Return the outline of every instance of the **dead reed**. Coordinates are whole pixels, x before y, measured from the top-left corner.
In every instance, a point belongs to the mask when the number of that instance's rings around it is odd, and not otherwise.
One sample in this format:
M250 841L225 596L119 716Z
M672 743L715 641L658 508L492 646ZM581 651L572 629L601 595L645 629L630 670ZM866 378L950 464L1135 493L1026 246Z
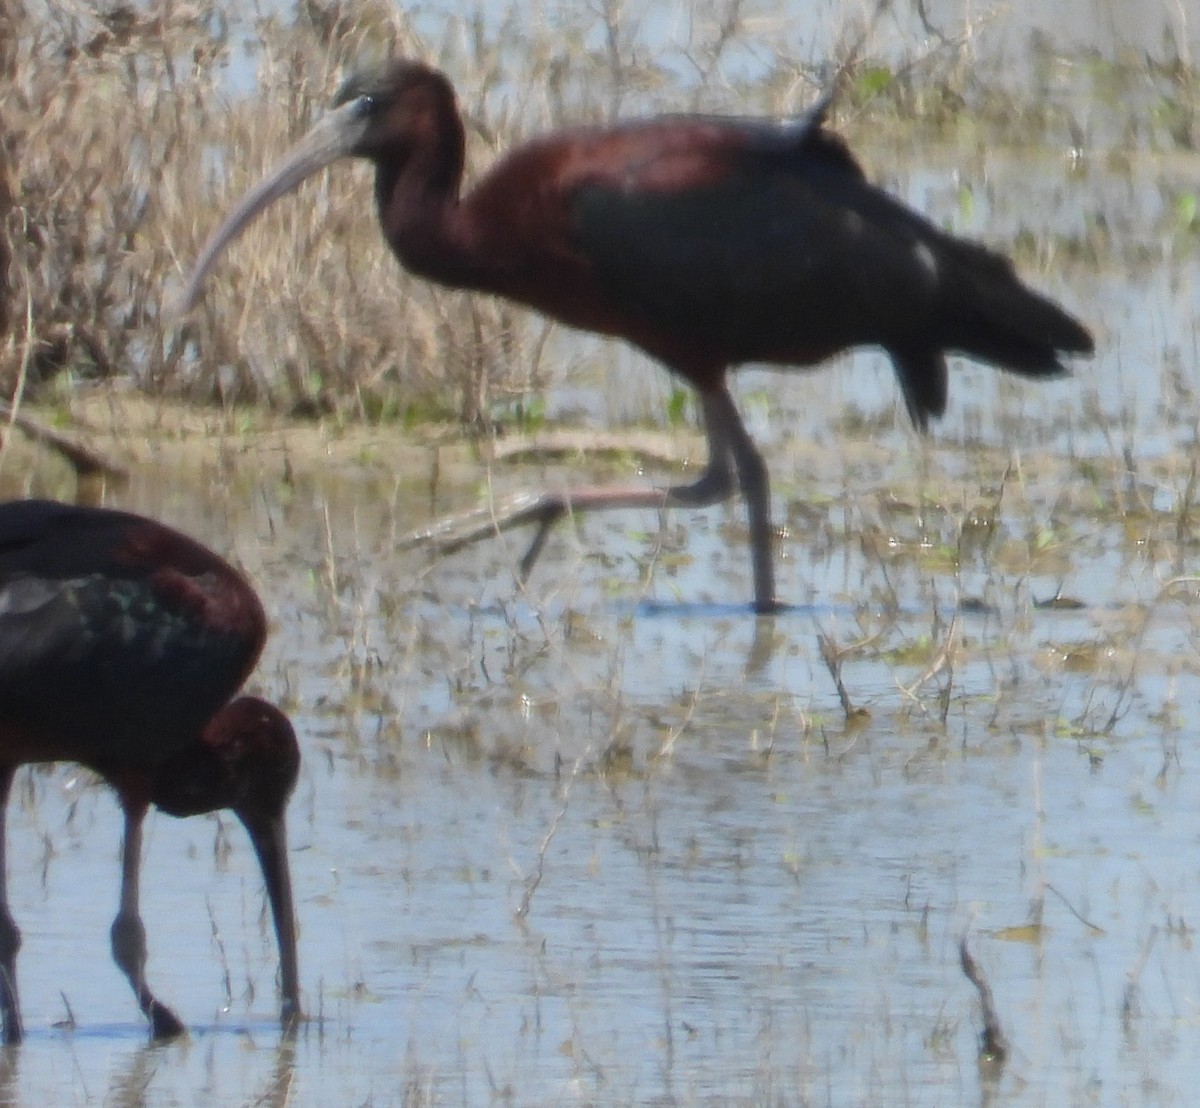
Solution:
M725 0L708 14L677 11L669 51L653 52L629 3L497 7L413 23L405 7L378 0L307 0L248 13L242 4L168 0L150 7L70 1L0 0L0 399L40 394L90 379L123 380L153 394L353 419L451 420L486 426L498 412L534 407L555 362L549 326L501 302L434 289L403 274L379 238L364 170L338 169L309 184L298 201L272 208L228 254L199 311L183 320L171 310L182 276L223 209L312 122L349 66L365 57L402 52L424 57L452 72L468 117L468 165L477 171L525 134L567 122L664 109L787 112L803 107L822 83L839 82L855 126L866 104L889 100L891 113L960 106L971 74L972 25L933 31L897 63L879 61L891 23L879 3L845 16L818 59L782 16L758 13L742 0Z

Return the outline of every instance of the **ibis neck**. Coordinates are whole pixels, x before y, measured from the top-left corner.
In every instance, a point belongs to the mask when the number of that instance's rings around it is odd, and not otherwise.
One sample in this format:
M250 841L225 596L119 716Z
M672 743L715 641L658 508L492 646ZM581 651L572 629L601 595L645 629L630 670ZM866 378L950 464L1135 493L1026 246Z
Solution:
M473 250L460 202L464 160L464 137L460 120L455 116L452 122L444 121L433 136L411 148L402 159L377 162L375 189L379 218L387 241L405 268L415 275L456 288L487 288L488 281Z

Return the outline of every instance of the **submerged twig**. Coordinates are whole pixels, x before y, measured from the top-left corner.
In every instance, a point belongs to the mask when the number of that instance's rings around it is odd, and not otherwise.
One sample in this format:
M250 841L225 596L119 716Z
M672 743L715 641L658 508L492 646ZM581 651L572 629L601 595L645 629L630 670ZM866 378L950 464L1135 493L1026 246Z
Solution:
M527 918L533 897L543 877L546 853L568 809L571 787L581 767L582 759L576 761L571 773L563 786L562 793L562 803L541 841L538 852L536 867L533 873L525 878L525 887L520 904L514 914L515 920L522 921Z
M205 901L210 925L211 940L218 953L222 971L222 978L227 1007L232 1005L232 981L224 943L213 908L211 900L207 897Z
M858 721L868 718L870 714L867 709L855 706L851 700L841 676L841 668L844 651L839 650L832 640L823 633L818 630L817 639L822 659L825 663L833 680L847 721Z
M1138 1000L1141 977L1159 932L1159 928L1155 924L1150 930L1142 946L1135 964L1128 972L1121 1008L1121 1017L1123 1029L1129 1034L1133 1019L1137 1013L1139 1007Z
M953 616L949 627L925 671L909 687L899 686L901 691L906 698L916 700L917 691L945 669L949 668L952 676L953 672L953 652L958 643L959 617L957 610Z
M60 989L60 996L66 1012L65 1018L54 1023L53 1026L57 1029L74 1031L78 1025L76 1018L68 998L65 992Z
M1043 882L1045 889L1055 895L1075 918L1095 934L1104 936L1105 932L1103 928L1089 920L1076 909L1063 893L1050 883Z
M969 951L965 933L960 940L959 953L963 972L979 993L984 1026L980 1039L980 1059L999 1068L1003 1066L1009 1054L1009 1044L1001 1026L991 989L981 969Z

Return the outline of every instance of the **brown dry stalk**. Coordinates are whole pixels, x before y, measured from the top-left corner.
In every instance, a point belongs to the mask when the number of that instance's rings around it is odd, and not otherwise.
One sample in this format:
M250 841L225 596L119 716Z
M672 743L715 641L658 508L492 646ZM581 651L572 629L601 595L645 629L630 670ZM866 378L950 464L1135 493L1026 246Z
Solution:
M7 236L3 230L8 224L9 215L13 206L12 194L7 165L7 160L4 156L4 137L0 132L0 344L4 341L8 331L11 312L11 298L8 276L10 261L10 253ZM3 125L2 116L0 118L0 129Z
M332 170L250 228L224 259L201 308L185 320L170 311L182 277L222 211L319 115L345 71L361 58L396 53L420 56L453 74L468 123L468 175L476 176L521 139L552 126L657 110L795 111L810 99L817 82L812 64L787 54L787 19L749 20L743 0L724 0L693 21L688 39L674 47L694 70L687 84L651 59L622 4L580 5L544 27L514 4L499 34L449 12L444 33L423 41L403 7L385 0L269 6L269 17L233 0L112 5L76 0L36 5L0 0L0 330L10 330L0 349L0 396L11 396L18 368L25 365L30 398L55 379L128 377L144 389L206 401L249 402L369 418L450 416L482 427L543 391L554 358L553 328L495 300L440 291L404 275L381 240L365 175L346 166ZM721 66L732 50L758 42L778 61L750 86L733 84ZM844 67L866 64L876 40L875 19L860 27L856 28ZM32 305L30 335L11 333L24 304Z

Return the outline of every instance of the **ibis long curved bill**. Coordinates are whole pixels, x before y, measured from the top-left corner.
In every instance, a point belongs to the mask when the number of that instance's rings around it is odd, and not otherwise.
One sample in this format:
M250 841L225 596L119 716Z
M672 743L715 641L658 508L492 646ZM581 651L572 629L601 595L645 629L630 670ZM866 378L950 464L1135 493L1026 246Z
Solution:
M369 124L368 104L356 99L334 108L321 118L266 176L246 194L236 207L210 236L189 275L180 303L180 311L189 312L199 300L205 279L228 244L238 237L255 218L278 199L297 188L302 182L332 163L350 154L363 137Z
M238 811L258 857L274 920L280 959L281 1021L286 1028L303 1018L301 1010L295 914L289 867L285 815L281 812L270 816L254 812Z

